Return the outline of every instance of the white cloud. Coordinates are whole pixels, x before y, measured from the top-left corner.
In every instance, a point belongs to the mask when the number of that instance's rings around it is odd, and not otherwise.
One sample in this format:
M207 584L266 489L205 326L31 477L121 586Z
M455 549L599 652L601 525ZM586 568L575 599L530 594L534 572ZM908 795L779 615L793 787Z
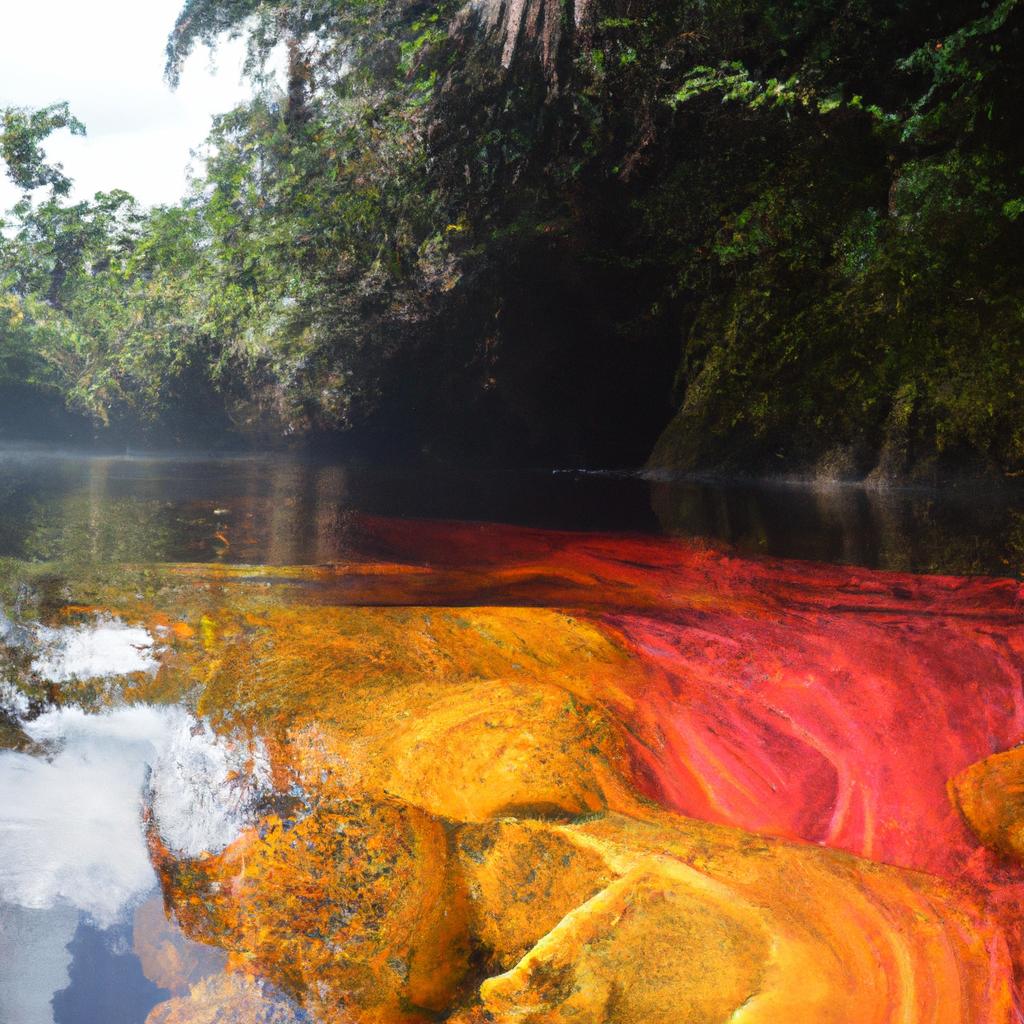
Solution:
M75 678L87 679L140 672L155 672L159 664L153 655L154 641L145 628L129 626L116 618L99 618L95 622L55 628L39 626L35 629L37 643L42 650L32 661L32 670L48 681L62 683Z
M32 910L71 906L89 915L102 928L113 924L157 885L145 842L142 817L142 792L148 777L155 823L167 847L187 857L222 850L250 823L261 794L270 787L269 768L263 746L226 741L180 708L138 705L92 716L74 708L55 709L21 725L30 738L52 751L52 758L0 751L0 900Z
M89 131L85 139L57 132L45 147L50 158L62 163L67 174L75 180L74 199L90 198L96 191L125 188L145 204L173 202L185 192L190 151L202 144L213 115L228 110L249 95L249 86L240 80L244 46L239 42L224 42L215 55L215 68L207 51L197 52L190 58L177 91L173 93L163 79L164 47L182 0L40 0L5 5L0 40L0 104L37 107L65 99ZM4 177L0 181L0 210L10 208L19 193Z

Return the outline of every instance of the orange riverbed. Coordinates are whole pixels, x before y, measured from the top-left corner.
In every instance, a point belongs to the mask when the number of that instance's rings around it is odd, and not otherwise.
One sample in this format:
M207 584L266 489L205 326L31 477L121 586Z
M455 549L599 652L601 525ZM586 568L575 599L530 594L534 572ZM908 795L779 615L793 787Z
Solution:
M228 1019L276 1020L243 985L269 980L323 1023L415 1021L665 1024L845 1024L1018 1021L1024 964L1024 749L1024 623L1021 586L1014 581L911 576L794 562L735 558L720 550L674 540L544 532L502 527L366 519L357 556L347 563L302 570L188 565L153 570L146 594L99 589L90 602L172 636L155 679L140 680L132 699L177 700L187 691L218 730L256 733L268 745L279 799L255 826L222 853L185 861L151 840L168 910L191 938L227 951L230 973L220 981L180 977L150 1023Z

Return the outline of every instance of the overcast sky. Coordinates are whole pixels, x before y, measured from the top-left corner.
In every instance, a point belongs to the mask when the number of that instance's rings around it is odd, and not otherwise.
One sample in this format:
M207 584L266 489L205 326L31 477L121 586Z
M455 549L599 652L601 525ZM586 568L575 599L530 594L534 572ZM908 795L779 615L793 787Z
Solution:
M215 54L216 68L205 50L193 54L174 93L163 80L164 52L167 37L182 0L14 0L3 4L3 26L0 35L0 104L36 107L67 99L74 114L87 125L87 137L73 138L65 131L52 136L46 151L75 182L74 198L89 198L98 190L125 188L145 204L172 202L184 194L189 153L204 140L213 114L227 110L249 93L240 80L242 45L225 43ZM0 174L0 210L9 208L18 197L18 191Z

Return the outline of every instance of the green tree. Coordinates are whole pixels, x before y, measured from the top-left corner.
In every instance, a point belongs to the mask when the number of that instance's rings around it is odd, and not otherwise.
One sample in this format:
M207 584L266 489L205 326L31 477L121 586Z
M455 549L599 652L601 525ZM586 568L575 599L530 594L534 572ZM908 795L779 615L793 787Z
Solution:
M49 135L60 129L68 129L73 135L85 135L85 126L71 114L67 103L57 103L38 110L15 107L0 108L0 157L6 166L7 177L18 187L26 192L45 187L58 196L68 195L72 183L60 165L47 164L42 144Z

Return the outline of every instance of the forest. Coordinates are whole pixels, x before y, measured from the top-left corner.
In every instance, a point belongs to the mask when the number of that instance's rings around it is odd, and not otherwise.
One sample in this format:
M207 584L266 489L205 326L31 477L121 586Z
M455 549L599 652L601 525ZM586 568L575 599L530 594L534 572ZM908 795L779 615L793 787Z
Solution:
M72 97L42 110L0 106L0 162L23 194L0 230L0 432L186 445L324 448L362 458L647 468L664 473L795 474L885 482L963 473L1003 479L1024 473L1024 6L1017 0L752 0L455 0L186 0L167 42L166 80L173 88L192 50L243 37L252 100L214 119L202 168L178 204L146 208L119 190L72 202L66 173L46 160L45 141L55 131L83 132ZM267 71L276 54L288 69L284 88Z

